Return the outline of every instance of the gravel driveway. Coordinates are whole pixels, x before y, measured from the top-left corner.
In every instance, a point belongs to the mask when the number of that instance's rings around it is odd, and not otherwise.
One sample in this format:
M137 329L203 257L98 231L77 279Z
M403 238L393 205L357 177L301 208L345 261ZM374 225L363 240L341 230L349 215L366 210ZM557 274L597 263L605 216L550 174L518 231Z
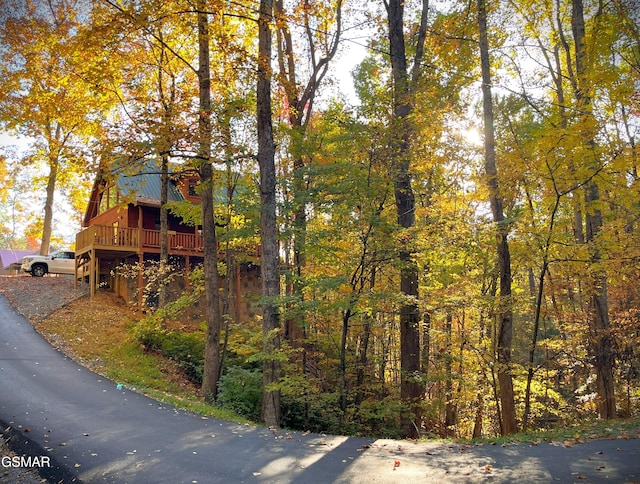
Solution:
M80 284L76 290L74 286L73 276L54 276L48 275L41 278L32 277L28 275L18 276L0 276L0 293L4 294L16 310L33 322L41 321L60 308L65 306L71 302L88 295L89 291L89 284Z

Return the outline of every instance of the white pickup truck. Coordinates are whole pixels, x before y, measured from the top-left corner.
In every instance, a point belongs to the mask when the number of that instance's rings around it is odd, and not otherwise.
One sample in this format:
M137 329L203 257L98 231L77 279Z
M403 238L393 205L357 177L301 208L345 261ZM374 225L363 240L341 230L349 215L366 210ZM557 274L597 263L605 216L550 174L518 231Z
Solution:
M39 255L34 255L23 258L21 267L23 271L29 273L35 277L41 277L48 273L55 274L75 274L75 253L72 251L61 251L55 251L50 254L45 256Z

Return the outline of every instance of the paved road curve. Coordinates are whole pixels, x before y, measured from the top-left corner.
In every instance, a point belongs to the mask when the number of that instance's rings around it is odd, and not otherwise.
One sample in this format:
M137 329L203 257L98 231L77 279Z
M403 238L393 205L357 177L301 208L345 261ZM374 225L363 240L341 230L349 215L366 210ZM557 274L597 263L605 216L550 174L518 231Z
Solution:
M74 363L49 345L24 318L13 310L4 297L0 295L0 422L14 429L14 440L23 456L49 456L53 474L65 482L132 483L300 482L307 483L351 482L355 483L388 482L547 482L640 482L640 440L599 441L567 447L551 445L475 446L434 443L417 443L270 431L263 428L233 424L180 411L127 390L118 390L114 383Z

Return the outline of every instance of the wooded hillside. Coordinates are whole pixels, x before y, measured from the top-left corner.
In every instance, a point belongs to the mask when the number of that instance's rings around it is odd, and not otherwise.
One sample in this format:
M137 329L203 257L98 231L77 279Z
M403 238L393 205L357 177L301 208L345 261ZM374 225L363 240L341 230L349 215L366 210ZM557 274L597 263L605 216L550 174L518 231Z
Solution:
M56 198L68 200L81 219L96 170L125 169L134 174L144 157L177 164L200 175L201 212L183 204L165 207L204 230L205 274L196 270L189 292L134 330L141 341L161 349L166 346L199 348L194 368L199 368L206 333L205 396L270 424L332 432L400 436L487 436L565 424L584 419L636 416L640 409L640 186L638 177L640 122L640 6L623 0L428 1L284 0L174 0L0 0L0 129L27 137L28 147L0 150L0 245L19 249L37 234L44 252L56 237ZM217 246L236 253L262 246L263 318L237 322L228 313L224 277L241 259L215 255ZM206 331L168 331L164 320L182 321L196 296L207 299ZM355 95L340 91L337 79L351 68ZM23 208L36 205L43 215L35 217ZM353 53L364 47L367 55L354 61Z

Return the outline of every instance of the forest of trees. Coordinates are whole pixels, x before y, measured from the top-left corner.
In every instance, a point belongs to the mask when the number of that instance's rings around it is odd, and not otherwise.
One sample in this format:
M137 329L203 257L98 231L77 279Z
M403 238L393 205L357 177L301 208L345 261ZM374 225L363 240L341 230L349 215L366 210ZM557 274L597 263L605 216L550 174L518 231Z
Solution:
M0 155L0 246L20 249L37 236L44 254L57 239L55 213L63 203L80 221L94 174L147 156L200 173L202 210L189 215L205 235L205 264L198 280L207 313L200 336L204 344L203 396L272 425L341 433L413 437L430 435L476 437L566 425L585 418L636 417L640 409L640 165L640 4L623 0L369 0L0 0L0 127L5 134L22 137L22 149L3 145ZM261 245L262 317L240 322L225 314L225 263L215 253L220 243L237 250ZM238 195L223 201L213 196L215 185L231 186ZM137 333L160 338L166 328L148 323ZM339 90L346 70L351 70L354 92Z

